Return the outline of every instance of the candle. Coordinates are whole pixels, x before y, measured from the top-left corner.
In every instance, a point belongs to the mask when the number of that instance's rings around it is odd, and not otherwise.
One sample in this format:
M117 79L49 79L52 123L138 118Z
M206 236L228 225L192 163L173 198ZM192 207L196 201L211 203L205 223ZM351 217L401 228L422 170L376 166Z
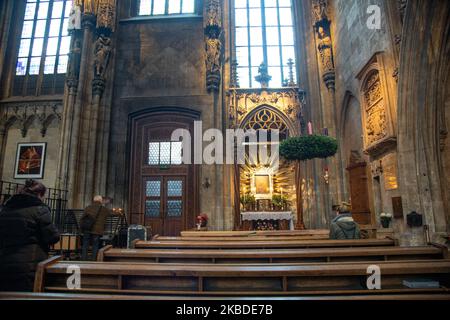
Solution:
M308 134L310 135L314 134L313 133L312 123L310 122L308 122Z
M280 187L281 195L282 197L283 193L283 189L284 188Z

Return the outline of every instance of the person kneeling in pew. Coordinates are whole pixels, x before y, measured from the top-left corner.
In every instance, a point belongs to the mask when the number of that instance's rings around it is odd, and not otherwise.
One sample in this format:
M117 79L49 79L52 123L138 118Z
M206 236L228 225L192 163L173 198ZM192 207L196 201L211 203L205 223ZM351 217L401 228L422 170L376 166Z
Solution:
M337 208L337 214L338 214L336 218L332 220L330 228L330 239L335 240L339 240L360 239L361 237L360 233L360 229L357 223L353 219L350 210L350 204L344 202Z

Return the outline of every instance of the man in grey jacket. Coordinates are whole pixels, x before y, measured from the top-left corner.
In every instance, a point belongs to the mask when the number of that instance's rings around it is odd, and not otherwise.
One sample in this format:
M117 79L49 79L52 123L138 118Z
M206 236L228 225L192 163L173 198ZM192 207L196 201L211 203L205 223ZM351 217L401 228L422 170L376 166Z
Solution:
M332 220L330 228L330 239L337 240L341 240L360 239L361 237L360 233L360 229L357 223L353 219L350 210L350 205L347 203L343 203L338 209L338 214L336 218Z

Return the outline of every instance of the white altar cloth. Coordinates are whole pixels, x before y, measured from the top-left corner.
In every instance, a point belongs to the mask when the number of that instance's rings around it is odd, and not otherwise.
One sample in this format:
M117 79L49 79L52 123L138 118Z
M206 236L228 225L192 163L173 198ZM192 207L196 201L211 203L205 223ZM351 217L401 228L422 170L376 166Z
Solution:
M269 220L289 220L289 226L290 230L294 230L295 228L294 229L293 213L289 211L287 212L282 212L272 211L268 212L264 211L260 211L256 212L243 212L241 213L242 219L242 221L248 221Z

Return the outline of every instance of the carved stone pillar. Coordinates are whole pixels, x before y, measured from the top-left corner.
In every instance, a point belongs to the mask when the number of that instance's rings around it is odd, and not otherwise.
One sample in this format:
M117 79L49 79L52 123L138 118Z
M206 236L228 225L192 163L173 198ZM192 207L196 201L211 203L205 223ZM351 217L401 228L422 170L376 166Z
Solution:
M204 30L205 34L206 70L206 85L208 92L215 92L219 91L221 82L221 73L223 56L222 49L222 38L221 40L222 33L221 10L221 6L219 0L209 0L207 6L207 21Z

